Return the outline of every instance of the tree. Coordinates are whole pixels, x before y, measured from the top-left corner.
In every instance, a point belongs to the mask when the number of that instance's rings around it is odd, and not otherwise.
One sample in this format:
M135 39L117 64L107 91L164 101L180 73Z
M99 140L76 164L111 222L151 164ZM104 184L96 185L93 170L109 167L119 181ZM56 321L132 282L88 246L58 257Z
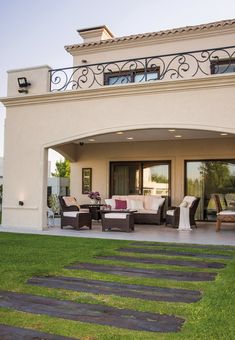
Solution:
M230 177L230 173L228 165L228 163L223 161L207 161L202 164L200 168L200 173L204 180L205 189L205 195L209 195L214 192L221 192L223 191L226 186L227 188L230 182L231 184Z
M68 160L64 160L64 161L61 160L56 162L56 171L54 173L50 173L53 175L51 176L58 177L68 177L66 178L70 177L70 162Z
M161 183L168 183L168 178L166 176L162 175L158 175L154 174L155 175L151 175L151 180L152 182Z

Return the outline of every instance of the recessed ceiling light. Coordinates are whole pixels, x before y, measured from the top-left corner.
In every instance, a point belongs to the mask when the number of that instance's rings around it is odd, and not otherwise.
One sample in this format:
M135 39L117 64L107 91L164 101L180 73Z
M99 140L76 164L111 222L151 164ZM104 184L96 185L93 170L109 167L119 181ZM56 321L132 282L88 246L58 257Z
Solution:
M175 132L175 129L168 129L169 132Z
M227 136L229 134L227 133L220 133L221 136Z
M93 142L96 140L94 139L90 139L87 141Z
M121 135L124 133L121 131L118 132L116 132L116 134Z
M133 140L133 137L127 137L128 140Z
M183 136L181 135L176 135L173 137L177 138L181 138Z

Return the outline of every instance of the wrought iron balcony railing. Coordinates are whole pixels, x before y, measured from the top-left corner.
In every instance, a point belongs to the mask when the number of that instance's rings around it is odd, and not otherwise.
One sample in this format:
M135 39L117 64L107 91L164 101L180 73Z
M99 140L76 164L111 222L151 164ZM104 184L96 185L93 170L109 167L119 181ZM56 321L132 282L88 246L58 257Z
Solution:
M235 46L230 46L218 48L177 53L177 54L160 55L148 57L107 62L87 65L85 64L74 67L50 70L50 91L59 91L83 89L93 88L108 85L118 85L132 82L155 81L178 79L183 79L206 76L213 74L218 74L222 73L235 72Z

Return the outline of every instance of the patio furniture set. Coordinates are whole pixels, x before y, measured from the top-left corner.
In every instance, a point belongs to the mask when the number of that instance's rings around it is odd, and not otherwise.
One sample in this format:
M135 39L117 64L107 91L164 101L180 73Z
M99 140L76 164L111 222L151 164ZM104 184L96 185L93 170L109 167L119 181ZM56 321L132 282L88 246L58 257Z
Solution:
M101 220L102 227L102 231L114 229L129 232L134 231L134 224L150 224L159 225L165 222L166 224L176 228L191 229L191 226L196 226L194 216L200 199L192 196L186 196L179 207L171 207L166 212L166 217L163 216L165 198L159 196L129 195L127 196L114 196L110 199L106 199L104 204L83 204L79 206L76 199L70 196L59 196L59 200L61 208L61 226L62 230L66 226L72 226L73 228L78 230L84 227L92 228L92 220Z
M150 224L159 225L164 223L180 230L191 230L192 227L197 227L195 220L195 214L199 204L200 198L192 196L185 196L179 206L173 207L169 207L164 214L164 210L165 198L159 196L128 195L124 196L114 196L110 199L106 199L104 204L83 204L79 206L76 199L70 196L59 196L59 200L61 208L61 228L70 226L77 230L86 227L92 230L92 220L101 221L102 227L102 231L117 229L121 231L129 232L134 231L134 224ZM212 197L215 202L217 212L216 231L220 231L221 227L221 223L226 222L235 223L235 206L228 206L223 210L220 199L219 194L213 194Z

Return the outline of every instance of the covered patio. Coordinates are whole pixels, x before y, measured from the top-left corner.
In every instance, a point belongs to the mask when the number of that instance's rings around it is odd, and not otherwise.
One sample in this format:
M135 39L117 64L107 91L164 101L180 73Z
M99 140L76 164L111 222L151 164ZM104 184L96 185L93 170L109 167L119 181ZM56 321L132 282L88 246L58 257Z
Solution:
M56 225L45 230L35 230L35 228L16 228L4 226L0 227L0 232L6 232L48 235L87 238L107 239L126 240L162 242L168 242L192 244L199 244L222 245L235 246L235 228L234 224L230 223L223 224L220 233L216 232L215 222L197 222L198 227L193 229L190 231L179 231L178 229L167 227L163 225L158 226L154 225L135 225L135 231L129 233L117 231L112 231L102 232L101 222L92 221L92 230L85 229L77 230L67 227L69 228L60 229L60 223L59 219L56 219Z

